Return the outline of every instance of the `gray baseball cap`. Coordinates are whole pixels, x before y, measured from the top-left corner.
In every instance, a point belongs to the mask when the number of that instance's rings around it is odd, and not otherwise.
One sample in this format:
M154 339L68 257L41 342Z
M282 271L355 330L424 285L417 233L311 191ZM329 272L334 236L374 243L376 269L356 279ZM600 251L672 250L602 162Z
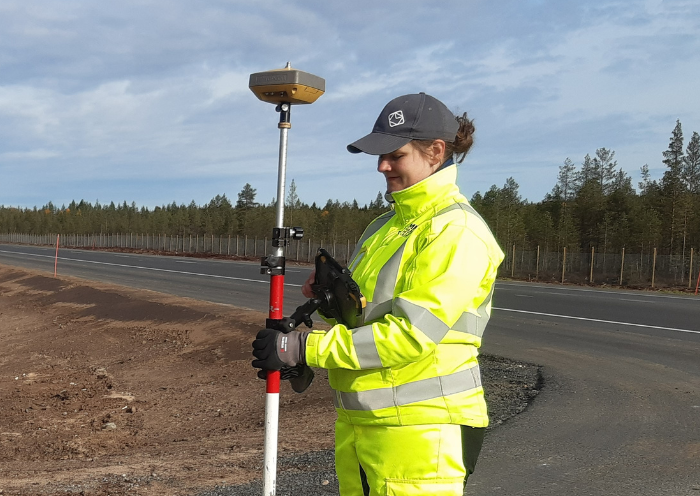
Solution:
M380 155L393 152L413 140L423 140L440 139L450 142L454 141L460 125L453 114L442 102L432 96L422 93L404 95L394 99L385 106L378 118L371 133L347 146L348 151L352 153L359 153L363 152L372 155Z

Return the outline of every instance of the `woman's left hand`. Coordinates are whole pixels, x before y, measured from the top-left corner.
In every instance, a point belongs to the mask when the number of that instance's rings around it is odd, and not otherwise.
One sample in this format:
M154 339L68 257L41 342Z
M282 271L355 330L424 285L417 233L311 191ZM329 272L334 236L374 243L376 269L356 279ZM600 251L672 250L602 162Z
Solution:
M303 295L307 298L311 299L315 296L311 287L311 286L315 281L315 270L313 270L301 289Z

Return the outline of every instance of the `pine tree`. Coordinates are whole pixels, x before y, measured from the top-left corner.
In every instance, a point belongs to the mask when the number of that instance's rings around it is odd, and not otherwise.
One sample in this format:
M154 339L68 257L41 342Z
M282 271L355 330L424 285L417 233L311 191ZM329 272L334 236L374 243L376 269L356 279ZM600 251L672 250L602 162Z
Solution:
M579 191L576 200L573 215L576 220L580 238L581 246L585 251L589 251L591 246L596 246L602 238L600 228L602 224L604 217L606 205L606 199L601 190L598 180L594 178L586 182Z
M650 173L648 164L644 164L640 169L640 173L643 181L638 182L638 186L642 194L647 194L655 183L655 182L650 179Z
M558 186L561 197L564 202L571 200L574 196L575 176L575 164L567 157L562 166L559 166L559 170L557 186Z
M663 152L663 163L667 166L668 170L664 173L663 184L676 189L680 188L683 163L683 136L681 123L677 119L676 125L672 133L669 144L669 148Z
M297 192L296 184L293 178L289 187L289 192L285 201L285 207L287 208L288 216L288 221L290 224L293 223L294 215L294 211L300 208L301 204Z
M285 203L287 208L293 209L301 207L301 202L298 196L297 191L297 187L293 178L289 187L289 192L286 199Z
M590 181L595 179L595 168L593 160L588 153L582 162L580 171L576 172L574 175L574 185L576 194Z
M256 190L247 182L242 189L238 194L238 199L236 204L236 208L243 209L247 209L254 208L259 205L255 201L256 194Z
M385 204L385 202L383 194L379 191L374 201L370 202L369 207L371 209L380 209L384 208Z
M663 162L667 168L662 178L661 186L664 203L665 215L669 222L668 229L669 253L673 255L674 245L674 241L679 233L683 216L681 211L682 203L682 194L686 189L682 178L683 170L683 137L681 124L678 119L669 142L669 146L667 150L663 152Z
M616 152L603 148L596 149L596 156L593 160L593 168L596 179L599 183L602 194L609 194L616 174L617 161L613 160Z
M696 194L700 192L700 135L696 132L694 132L688 144L683 162L682 171L681 175L685 186L691 194Z

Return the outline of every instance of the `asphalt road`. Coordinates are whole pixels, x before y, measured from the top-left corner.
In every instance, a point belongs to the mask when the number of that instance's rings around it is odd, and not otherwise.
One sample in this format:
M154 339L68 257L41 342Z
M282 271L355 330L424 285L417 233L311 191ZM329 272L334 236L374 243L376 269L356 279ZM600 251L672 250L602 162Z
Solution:
M646 495L700 496L700 297L629 291L591 289L568 286L499 282L494 297L494 311L481 348L485 352L541 365L546 386L527 411L488 434L475 474L469 480L467 494L480 496L503 495ZM268 278L260 274L256 263L108 253L63 249L59 255L58 273L267 311ZM0 244L0 263L54 272L52 249ZM310 269L290 266L286 278L286 314L304 301L298 290Z

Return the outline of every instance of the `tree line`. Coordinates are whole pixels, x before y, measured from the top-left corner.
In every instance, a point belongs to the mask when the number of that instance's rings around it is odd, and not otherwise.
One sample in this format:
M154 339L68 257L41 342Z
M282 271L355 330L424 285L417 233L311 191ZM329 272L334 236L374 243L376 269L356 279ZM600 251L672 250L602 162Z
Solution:
M506 252L515 244L521 250L559 251L566 246L568 250L587 252L594 248L597 253L618 252L625 247L629 253L646 253L655 248L662 254L685 256L691 249L700 245L700 136L694 131L685 148L681 122L677 121L661 160L666 167L661 179L651 181L648 164L641 167L641 179L636 190L629 175L619 167L613 150L600 148L584 157L578 166L568 157L559 168L556 184L541 202L522 201L517 183L511 176L501 188L495 185L483 194L476 192L469 201L490 226L496 238ZM151 209L128 203L104 205L83 200L58 207L50 202L40 208L16 208L0 206L0 232L14 232L31 234L160 233L171 236L228 235L269 236L275 221L275 203L256 203L256 190L249 184L244 184L234 205L225 194L217 195L206 205L173 203ZM329 241L356 240L370 221L390 208L379 191L374 201L362 206L356 202L327 201L323 206L301 202L293 179L286 198L285 225L304 227L306 236Z
M587 154L578 166L568 157L560 167L556 184L541 202L523 202L518 192L518 185L513 178L508 178L503 187L492 186L485 194L475 193L470 202L489 224L501 246L508 249L514 245L526 250L534 250L538 246L545 251L560 251L566 246L568 250L589 253L593 247L597 253L618 253L624 248L630 253L644 253L656 248L659 254L687 256L691 247L697 249L700 244L700 135L694 131L685 149L681 122L677 121L670 138L668 149L662 153L665 170L661 179L651 181L648 163L641 167L641 179L636 190L629 175L618 167L614 151L604 148L597 149L594 155Z
M102 204L98 201L93 204L84 200L59 207L50 202L40 208L16 208L0 206L0 232L34 234L62 233L83 235L105 233L155 233L179 237L214 235L218 237L229 235L244 235L261 238L270 237L276 218L276 206L274 202L264 204L256 202L257 191L247 182L238 194L237 202L233 204L225 194L215 196L208 204L199 205L192 201L187 205L174 203L153 208L139 207L133 202ZM389 209L380 191L369 205L360 206L355 200L351 203L328 200L324 206L303 204L297 195L295 180L291 181L285 207L285 225L303 227L307 236L328 240L357 239L371 220Z

